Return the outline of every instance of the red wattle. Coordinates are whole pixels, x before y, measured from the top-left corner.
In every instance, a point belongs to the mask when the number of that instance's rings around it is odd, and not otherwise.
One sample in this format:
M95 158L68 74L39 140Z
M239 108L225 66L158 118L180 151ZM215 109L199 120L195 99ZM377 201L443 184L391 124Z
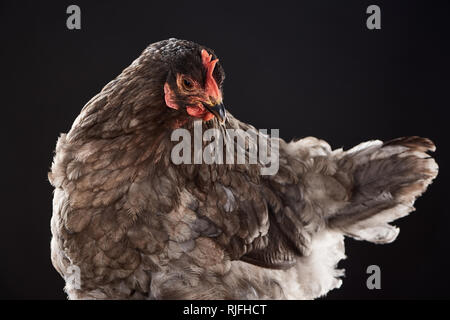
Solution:
M202 106L198 105L199 106L188 106L186 109L188 114L194 117L201 118L205 121L211 120L214 116L213 114L212 114L208 111Z

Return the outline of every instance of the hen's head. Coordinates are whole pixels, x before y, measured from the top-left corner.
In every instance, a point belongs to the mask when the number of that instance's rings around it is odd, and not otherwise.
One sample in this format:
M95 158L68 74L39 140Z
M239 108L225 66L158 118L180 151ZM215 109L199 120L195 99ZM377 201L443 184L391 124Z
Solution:
M222 87L225 76L224 71L213 51L208 48L186 40L170 39L154 43L147 47L140 56L115 79L106 85L103 90L88 102L75 122L69 135L70 139L88 139L96 137L117 137L125 133L146 131L149 136L157 136L159 132L167 132L167 128L179 127L190 122L189 120L201 119L211 125L215 125L214 121L223 124L226 118L226 113L223 103L223 94Z
M151 45L147 50L149 55L156 59L161 59L166 67L164 71L165 77L162 92L164 96L164 102L168 112L174 113L182 119L186 119L186 116L201 119L205 121L211 120L215 117L222 124L226 118L226 112L223 103L223 99L222 84L225 77L223 69L219 63L217 58L212 50L192 42L183 40L171 39Z

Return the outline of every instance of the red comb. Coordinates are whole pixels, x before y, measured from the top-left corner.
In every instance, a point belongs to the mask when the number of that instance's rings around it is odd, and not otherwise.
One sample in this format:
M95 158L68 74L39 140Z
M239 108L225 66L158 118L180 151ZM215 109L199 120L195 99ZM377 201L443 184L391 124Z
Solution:
M219 60L215 59L211 61L212 57L212 55L208 53L205 49L202 49L201 53L202 57L202 62L206 70L207 70L206 75L206 81L205 86L206 92L217 100L221 100L221 94L216 82L213 76L213 72L216 64Z

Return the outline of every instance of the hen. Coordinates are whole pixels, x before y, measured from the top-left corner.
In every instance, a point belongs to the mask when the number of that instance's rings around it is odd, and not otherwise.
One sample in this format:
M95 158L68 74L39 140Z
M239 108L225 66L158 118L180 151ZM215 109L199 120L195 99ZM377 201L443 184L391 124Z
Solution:
M312 299L340 286L342 271L336 269L338 261L344 257L344 236L379 243L393 242L399 231L389 223L413 211L413 203L437 175L438 167L427 153L435 148L430 140L418 137L401 138L387 142L371 141L363 143L347 151L333 149L324 141L311 137L288 143L257 131L253 139L243 135L254 128L236 119L225 111L222 91L224 71L212 50L189 41L170 39L152 44L128 67L85 105L68 134L62 134L58 141L49 179L54 187L51 248L53 265L66 280L65 289L70 299ZM191 134L198 130L216 129L228 149L243 151L244 163L233 155L226 164L197 162L195 146L188 145L194 154L183 154L183 158L194 162L174 163L174 151L179 142L172 136L175 129ZM275 158L278 171L262 175L269 162L251 160L251 146L255 146L255 138L266 142ZM227 132L233 128L243 142L234 149L233 140ZM200 141L202 148L210 141ZM216 135L215 146L221 145Z

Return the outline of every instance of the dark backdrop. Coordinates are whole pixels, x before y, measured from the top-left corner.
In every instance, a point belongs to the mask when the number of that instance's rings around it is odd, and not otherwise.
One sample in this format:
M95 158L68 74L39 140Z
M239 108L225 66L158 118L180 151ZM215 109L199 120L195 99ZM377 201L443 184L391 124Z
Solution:
M74 1L82 10L82 30L72 32L66 28L66 8L73 2L0 1L1 67L1 146L2 172L0 236L0 298L64 299L63 281L51 265L49 252L52 188L46 180L56 140L60 132L66 132L84 104L137 57L149 43L171 37L190 39L215 49L226 71L225 100L227 107L235 116L260 128L279 128L281 137L289 139L312 135L325 139L334 147L350 147L362 141L377 138L384 140L407 135L419 135L429 137L436 142L438 149L435 155L440 166L440 175L424 196L416 202L417 212L397 222L402 232L395 243L381 246L346 239L348 259L340 264L347 269L343 287L328 294L331 299L356 298L449 298L450 243L447 236L450 230L450 218L447 206L449 168L448 120L446 110L449 106L449 34L446 29L450 7L449 1L333 1L312 0L284 3L209 1L202 4L192 1L181 3L161 1L136 1ZM382 30L369 31L366 27L366 7L374 3L381 7ZM372 264L380 265L382 290L367 290L365 269Z

